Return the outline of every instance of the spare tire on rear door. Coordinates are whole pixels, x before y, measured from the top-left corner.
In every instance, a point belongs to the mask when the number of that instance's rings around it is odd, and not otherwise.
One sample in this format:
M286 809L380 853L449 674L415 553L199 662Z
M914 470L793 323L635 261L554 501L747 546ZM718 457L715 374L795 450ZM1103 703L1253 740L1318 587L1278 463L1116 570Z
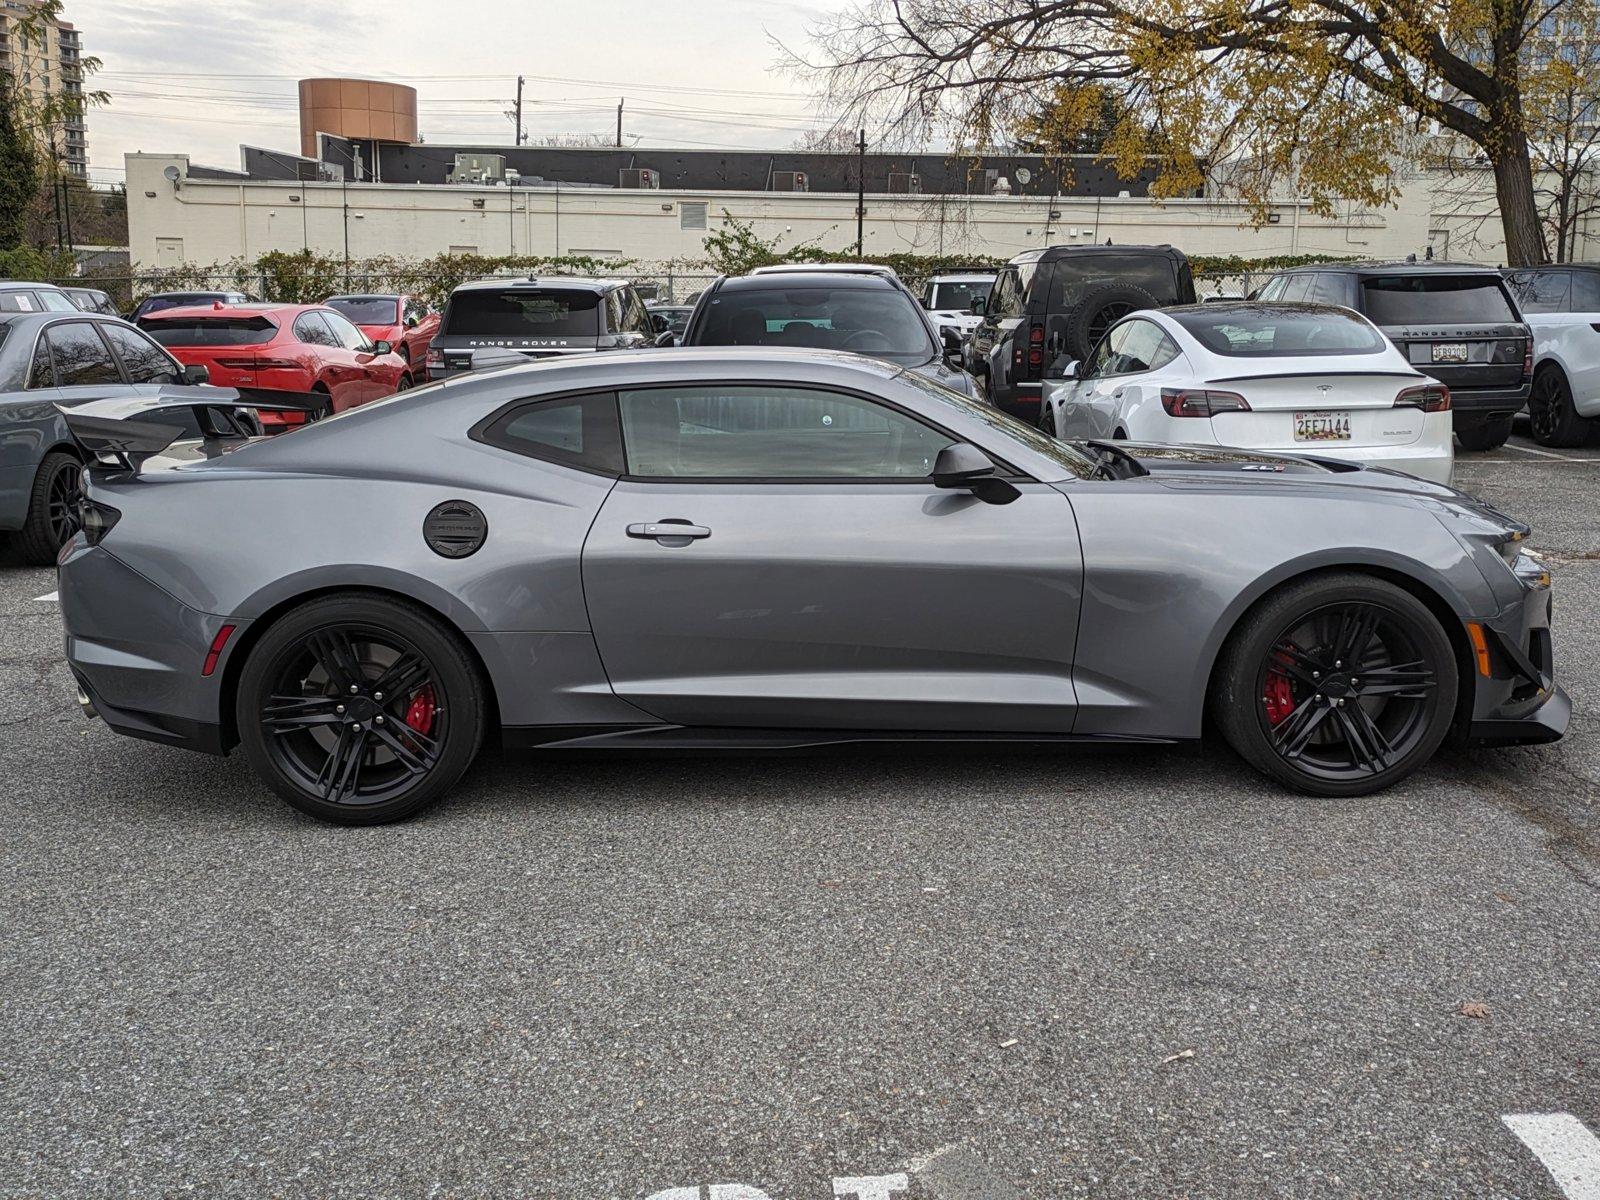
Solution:
M1066 314L1064 326L1064 349L1069 359L1084 361L1111 324L1130 312L1160 307L1160 303L1154 294L1140 286L1126 283L1108 282L1087 287L1077 302Z

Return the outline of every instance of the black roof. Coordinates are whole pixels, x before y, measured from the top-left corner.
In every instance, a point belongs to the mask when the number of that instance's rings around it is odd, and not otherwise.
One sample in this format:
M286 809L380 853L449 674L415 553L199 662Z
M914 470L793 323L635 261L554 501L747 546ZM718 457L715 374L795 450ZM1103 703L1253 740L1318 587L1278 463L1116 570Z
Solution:
M526 289L546 288L568 290L582 290L602 293L627 285L628 281L614 278L599 278L559 275L548 276L495 277L466 281L456 287L455 291Z
M1337 263L1308 264L1297 267L1279 268L1272 274L1284 274L1313 272L1326 273L1365 274L1380 272L1388 274L1413 273L1481 273L1499 275L1499 269L1489 265L1424 259L1420 260L1377 260Z
M1114 245L1092 244L1056 245L1023 252L1013 257L1012 262L1030 261L1055 261L1068 258L1093 255L1158 255L1180 259L1187 258L1184 254L1169 244L1149 245L1127 244Z
M825 288L831 290L850 288L861 290L903 290L897 281L887 276L867 273L807 271L790 273L778 272L761 275L726 277L720 281L720 290L779 290L786 291Z

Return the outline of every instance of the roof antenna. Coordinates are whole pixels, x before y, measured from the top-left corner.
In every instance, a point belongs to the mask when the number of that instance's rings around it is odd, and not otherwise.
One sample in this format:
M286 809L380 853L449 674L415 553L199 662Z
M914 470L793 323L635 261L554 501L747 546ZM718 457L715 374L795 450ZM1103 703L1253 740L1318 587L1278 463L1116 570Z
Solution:
M1433 247L1430 243L1425 249L1425 258L1428 262L1434 260L1434 252Z

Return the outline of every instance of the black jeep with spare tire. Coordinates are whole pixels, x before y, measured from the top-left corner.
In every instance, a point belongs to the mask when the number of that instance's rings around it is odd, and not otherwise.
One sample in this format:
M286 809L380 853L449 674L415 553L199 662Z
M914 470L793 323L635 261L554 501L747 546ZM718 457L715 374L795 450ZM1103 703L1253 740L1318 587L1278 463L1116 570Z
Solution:
M1079 245L1050 247L1019 254L1002 269L987 300L973 303L982 320L972 334L970 361L991 403L1030 422L1039 417L1040 389L1045 366L1064 354L1067 360L1083 360L1109 326L1131 311L1196 303L1191 267L1184 253L1170 246Z

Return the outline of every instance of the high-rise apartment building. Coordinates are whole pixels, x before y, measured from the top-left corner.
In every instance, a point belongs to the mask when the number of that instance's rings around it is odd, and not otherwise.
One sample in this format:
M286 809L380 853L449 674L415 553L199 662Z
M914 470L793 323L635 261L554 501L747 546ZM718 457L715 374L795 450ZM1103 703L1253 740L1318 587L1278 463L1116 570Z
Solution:
M82 95L83 87L79 33L72 24L60 20L45 24L42 38L26 38L20 23L40 0L0 0L0 70L9 74L14 83L39 103L53 96ZM67 174L85 179L87 174L86 126L81 114L58 122L52 127L35 131L43 151L53 152Z

